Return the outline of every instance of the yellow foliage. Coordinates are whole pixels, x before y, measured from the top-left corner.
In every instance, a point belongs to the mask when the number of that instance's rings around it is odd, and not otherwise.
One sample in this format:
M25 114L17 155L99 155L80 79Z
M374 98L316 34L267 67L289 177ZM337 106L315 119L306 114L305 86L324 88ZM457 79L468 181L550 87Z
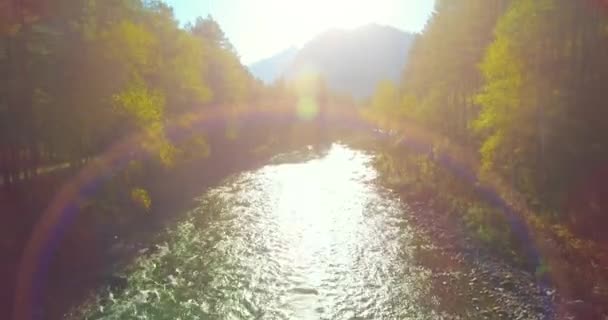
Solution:
M145 127L161 120L165 103L164 97L161 92L149 90L141 80L135 80L126 90L114 96L115 105L117 106L134 118L139 126Z
M133 203L148 211L151 207L152 202L149 194L145 189L141 188L133 188L131 191L131 199Z
M163 120L163 111L165 103L165 99L161 92L157 91L149 90L143 82L137 78L132 84L122 92L114 96L115 106L134 120L137 128L141 133L141 144L145 150L151 153L157 153L162 164L169 165L173 163L176 151L174 146L172 146L165 136Z
M145 70L150 69L153 65L158 63L157 51L158 39L149 31L143 26L130 21L123 21L102 32L102 40L108 47L108 53L110 57L130 67L134 70Z
M211 100L213 94L202 75L207 71L208 67L206 63L208 59L209 53L202 40L188 34L180 34L177 40L176 54L172 59L167 62L167 72L170 76L171 85L175 85L179 87L181 94L187 93L192 96L194 101L198 103L205 103Z

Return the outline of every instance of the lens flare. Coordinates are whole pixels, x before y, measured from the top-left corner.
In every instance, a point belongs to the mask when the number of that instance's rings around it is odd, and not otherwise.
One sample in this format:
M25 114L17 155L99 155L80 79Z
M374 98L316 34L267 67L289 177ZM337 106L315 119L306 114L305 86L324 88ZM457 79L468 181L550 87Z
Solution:
M315 118L318 114L320 109L319 104L319 88L321 84L321 77L319 72L312 66L305 66L297 72L295 83L298 101L297 104L297 114L300 119L305 120L310 120Z
M21 259L15 297L13 319L32 319L42 305L46 280L50 262L64 236L79 212L79 205L82 201L93 197L98 187L112 175L110 174L126 166L135 158L144 159L150 155L142 153L134 154L134 151L146 134L136 134L116 143L96 160L86 165L77 176L67 183L59 190L47 209L41 216L32 232ZM416 124L404 122L398 131L400 135L399 146L420 154L430 155L439 164L474 187L488 202L501 209L520 241L527 244L527 256L538 264L542 261L549 264L549 274L544 285L561 281L551 273L551 264L558 263L540 243L533 217L533 213L525 204L521 197L495 174L489 174L482 183L475 174L478 167L473 153L454 145L444 145L439 149L434 147L436 141L446 141ZM225 130L227 124L236 119L242 124L263 126L267 124L292 123L294 119L293 111L279 108L270 108L264 111L256 110L242 110L237 114L216 107L210 114L208 108L198 114L187 115L188 121L177 120L166 128L170 141L179 141L215 130ZM371 120L362 120L354 112L333 112L326 121L338 123L354 131L372 133L379 139L394 141L397 135L378 131ZM302 98L312 100L316 93L313 77L301 83ZM311 119L316 112L297 110L295 118ZM302 103L302 107L310 108L311 101Z

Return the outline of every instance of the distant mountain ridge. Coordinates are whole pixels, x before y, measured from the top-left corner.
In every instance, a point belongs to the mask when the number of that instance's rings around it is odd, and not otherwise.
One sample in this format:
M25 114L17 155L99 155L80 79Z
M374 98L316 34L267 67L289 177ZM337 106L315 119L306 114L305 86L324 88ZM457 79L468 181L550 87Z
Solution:
M352 30L333 29L319 35L307 43L298 51L287 51L270 58L251 65L250 69L253 75L266 82L270 83L281 77L292 79L305 70L314 70L324 76L331 89L343 93L349 94L357 98L365 98L371 96L377 84L382 80L388 79L398 81L407 61L408 54L414 39L416 35L399 30L393 27L371 24Z
M253 75L267 84L272 83L284 74L285 70L287 70L295 58L298 52L298 48L294 47L289 48L270 57L256 62L249 66L249 70Z

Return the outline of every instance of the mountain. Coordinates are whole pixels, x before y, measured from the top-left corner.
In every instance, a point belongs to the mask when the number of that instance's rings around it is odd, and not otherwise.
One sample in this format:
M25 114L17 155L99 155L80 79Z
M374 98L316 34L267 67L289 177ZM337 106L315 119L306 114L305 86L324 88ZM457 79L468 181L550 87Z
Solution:
M287 79L293 79L303 72L312 70L321 74L326 80L330 88L338 92L349 94L357 98L365 98L371 96L379 81L387 79L398 81L405 65L415 35L389 26L372 24L351 30L333 29L319 35L304 45L293 57L289 63L285 64L286 59L273 59L277 57L284 57L281 54L252 65L250 69L254 75L263 80L267 79L267 70L279 71ZM260 69L260 64L266 67ZM274 79L278 78L275 73Z
M283 75L287 69L292 63L298 52L298 48L291 47L269 58L262 60L250 65L249 69L253 75L265 83L269 84L273 82Z

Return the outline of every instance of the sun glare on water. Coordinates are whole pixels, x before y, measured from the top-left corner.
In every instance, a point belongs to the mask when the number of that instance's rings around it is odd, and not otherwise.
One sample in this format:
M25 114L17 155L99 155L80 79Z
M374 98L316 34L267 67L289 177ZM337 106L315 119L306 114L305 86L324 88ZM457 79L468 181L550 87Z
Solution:
M364 157L340 145L335 144L331 148L328 155L323 158L310 161L306 163L289 165L278 167L276 176L280 182L280 188L277 212L282 231L290 238L296 235L295 239L297 244L294 258L303 262L314 259L320 254L326 254L325 250L329 248L333 242L347 241L343 237L351 237L358 229L365 200L359 196L366 193L361 189L362 185L354 183L350 180L355 178L359 181L367 181L373 178L373 171L367 169L363 161Z

